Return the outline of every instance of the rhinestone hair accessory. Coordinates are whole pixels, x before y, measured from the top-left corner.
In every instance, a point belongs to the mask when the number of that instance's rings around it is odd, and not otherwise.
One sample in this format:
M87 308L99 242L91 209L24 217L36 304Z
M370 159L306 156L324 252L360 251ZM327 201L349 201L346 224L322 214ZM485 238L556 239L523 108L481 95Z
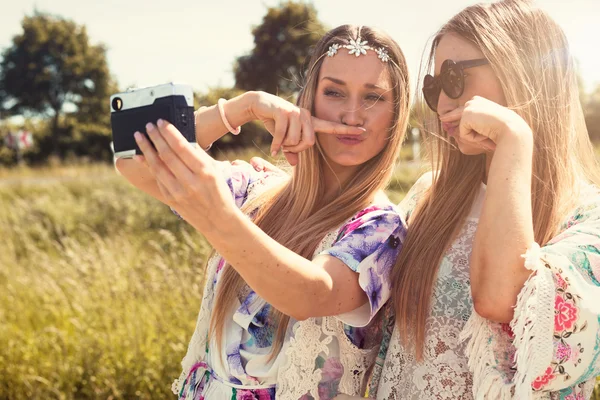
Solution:
M330 46L326 54L328 57L332 57L336 55L341 48L349 49L348 54L358 57L362 55L366 55L368 50L375 51L379 59L383 62L387 63L390 59L387 49L383 47L375 48L369 45L367 40L362 40L360 33L360 27L359 30L358 37L354 39L350 37L349 40L350 43L346 45L340 45L339 43L335 43Z

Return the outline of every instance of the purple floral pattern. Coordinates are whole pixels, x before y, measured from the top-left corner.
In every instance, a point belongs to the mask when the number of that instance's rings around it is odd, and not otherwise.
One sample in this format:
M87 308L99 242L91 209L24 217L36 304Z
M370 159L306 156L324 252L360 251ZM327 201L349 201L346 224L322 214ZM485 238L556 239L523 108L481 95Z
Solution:
M367 295L370 307L370 313L359 322L352 319L354 327L367 325L382 306L390 297L391 291L389 275L401 248L406 235L406 227L395 207L391 206L372 206L357 214L352 220L340 229L337 240L331 248L322 253L338 258L354 271L359 273L359 283Z

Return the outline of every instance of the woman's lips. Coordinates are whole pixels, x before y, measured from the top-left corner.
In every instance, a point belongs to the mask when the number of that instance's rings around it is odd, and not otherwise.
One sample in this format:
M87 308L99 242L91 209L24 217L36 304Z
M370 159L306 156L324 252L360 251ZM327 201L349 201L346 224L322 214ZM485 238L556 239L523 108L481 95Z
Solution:
M445 132L450 136L457 136L458 124L454 123L442 123L442 127Z
M349 135L339 135L335 137L337 138L337 140L344 144L349 145L355 145L360 144L365 139L359 136Z

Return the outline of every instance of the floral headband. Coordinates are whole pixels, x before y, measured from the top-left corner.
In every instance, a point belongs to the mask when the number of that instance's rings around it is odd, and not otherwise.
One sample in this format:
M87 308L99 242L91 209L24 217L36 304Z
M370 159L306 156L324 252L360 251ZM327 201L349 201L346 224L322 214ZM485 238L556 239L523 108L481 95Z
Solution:
M326 54L328 57L332 57L337 54L339 49L343 48L348 49L350 55L354 54L357 58L358 56L367 54L367 50L371 50L376 52L380 60L387 63L390 59L387 49L383 47L375 48L369 45L367 40L363 41L360 35L361 26L358 31L358 35L357 39L349 38L350 44L345 45L341 45L337 43L332 44L329 48Z
M379 59L383 62L388 62L390 58L386 48L382 47L376 49L369 45L366 40L362 41L360 36L355 40L350 37L350 44L346 45L342 45L335 43L329 47L328 52L326 53L328 57L332 57L337 54L337 53L340 48L344 48L348 49L350 55L354 54L357 58L361 55L366 55L368 50L372 50L376 52Z

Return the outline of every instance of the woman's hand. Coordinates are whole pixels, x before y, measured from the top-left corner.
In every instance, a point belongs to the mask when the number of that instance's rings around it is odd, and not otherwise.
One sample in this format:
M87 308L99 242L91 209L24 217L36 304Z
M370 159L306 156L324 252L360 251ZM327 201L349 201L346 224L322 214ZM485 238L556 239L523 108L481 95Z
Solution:
M532 141L532 133L531 129L525 120L515 112L483 97L475 96L462 107L460 107L447 114L440 116L441 123L448 123L459 122L458 140L465 143L481 147L488 151L493 151L505 139L515 139Z
M135 132L135 139L144 155L134 157L137 161L146 164L150 172L155 178L165 203L172 207L188 222L203 233L217 225L226 216L237 210L227 185L220 175L214 160L201 149L193 148L182 135L175 126L163 120L159 120L157 126L151 123L147 124L146 128L150 141L139 132Z
M284 173L283 171L275 166L269 162L259 157L253 157L248 161L257 172L265 172ZM239 160L235 160L230 163L233 165L239 165L243 164L243 161Z
M359 135L365 132L364 128L354 127L335 122L322 120L312 116L309 110L300 108L281 98L264 92L254 92L254 97L250 104L250 113L254 119L261 120L273 137L270 154L274 157L282 148L286 158L291 165L296 165L298 161L298 154L314 145L316 141L315 132L343 135Z

